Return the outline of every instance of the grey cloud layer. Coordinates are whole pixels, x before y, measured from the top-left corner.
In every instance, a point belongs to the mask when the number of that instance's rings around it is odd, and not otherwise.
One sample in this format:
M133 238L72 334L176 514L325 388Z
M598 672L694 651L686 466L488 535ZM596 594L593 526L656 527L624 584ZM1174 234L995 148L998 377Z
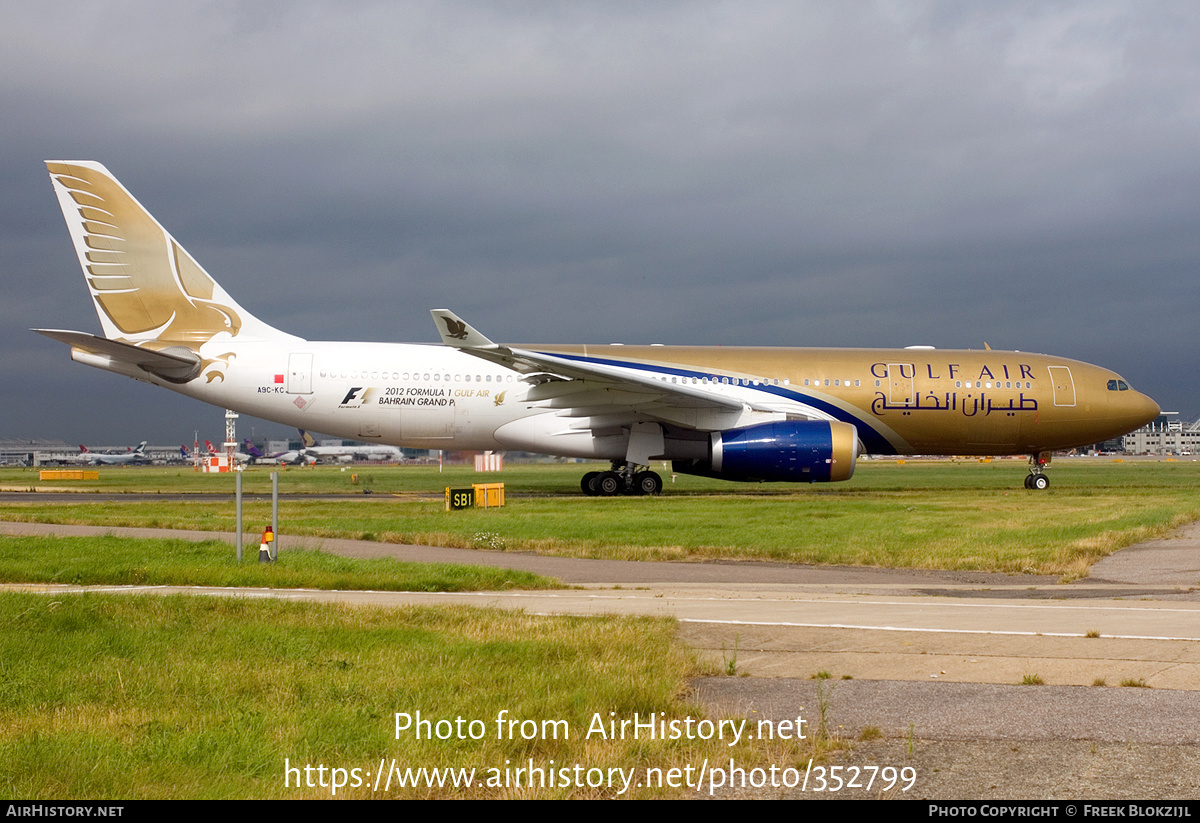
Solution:
M1181 3L740 3L199 4L180 11L156 4L44 4L7 10L0 31L0 104L5 112L0 170L11 197L0 208L0 275L35 292L1 309L8 381L33 381L32 361L68 384L82 369L23 330L31 325L96 326L40 161L52 157L104 161L238 300L272 323L315 339L433 340L426 309L448 304L497 339L761 344L994 346L1051 351L1115 367L1169 407L1200 414L1200 393L1176 378L1194 344L1199 199L1200 11ZM18 434L47 420L48 396ZM121 381L100 374L100 384L119 402ZM61 425L83 433L89 424L64 412Z

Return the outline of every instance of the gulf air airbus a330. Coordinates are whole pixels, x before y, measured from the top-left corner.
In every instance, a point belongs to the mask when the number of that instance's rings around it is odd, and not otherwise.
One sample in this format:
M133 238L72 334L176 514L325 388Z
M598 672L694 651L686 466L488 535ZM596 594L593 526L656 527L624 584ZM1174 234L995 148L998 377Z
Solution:
M1158 416L1159 406L1110 370L1056 356L991 350L847 349L496 344L447 309L432 312L442 345L308 341L273 328L240 307L102 165L92 162L48 162L48 168L103 329L103 337L75 331L38 330L70 346L73 360L262 418L346 438L417 448L459 450L515 450L612 461L611 471L587 473L580 484L587 494L658 494L663 480L648 468L654 460L672 460L674 471L742 481L836 481L851 478L859 454L1031 455L1026 488L1047 488L1045 468L1053 451L1097 443L1135 429Z

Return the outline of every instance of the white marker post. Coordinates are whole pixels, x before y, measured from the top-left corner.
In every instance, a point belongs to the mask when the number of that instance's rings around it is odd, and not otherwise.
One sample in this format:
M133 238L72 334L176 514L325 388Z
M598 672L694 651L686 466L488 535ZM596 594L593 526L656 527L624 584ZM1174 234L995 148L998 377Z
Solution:
M235 494L236 506L236 524L235 528L236 534L236 550L237 560L240 564L243 554L243 520L242 497L242 473L236 472L236 490Z
M279 472L271 472L272 484L272 531L274 535L274 540L271 546L271 554L273 562L277 558L278 550L279 522L278 514L279 500Z

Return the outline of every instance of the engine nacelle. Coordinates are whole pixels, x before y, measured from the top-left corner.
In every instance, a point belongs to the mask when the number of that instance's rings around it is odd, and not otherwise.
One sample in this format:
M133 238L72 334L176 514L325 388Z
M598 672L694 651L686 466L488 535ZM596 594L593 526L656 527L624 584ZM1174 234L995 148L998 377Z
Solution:
M737 481L829 482L849 479L854 472L858 451L858 439L855 427L842 421L778 421L744 428L710 433L710 454L707 460L675 460L672 465L676 472Z

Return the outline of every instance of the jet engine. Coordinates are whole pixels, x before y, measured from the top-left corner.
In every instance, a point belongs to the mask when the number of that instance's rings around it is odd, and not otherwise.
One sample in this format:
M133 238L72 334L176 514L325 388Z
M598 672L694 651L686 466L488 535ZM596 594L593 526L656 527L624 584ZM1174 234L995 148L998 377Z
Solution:
M672 464L675 472L738 481L767 481L822 482L847 480L853 475L858 453L858 439L855 427L848 423L833 421L804 420L771 422L743 428L711 433L708 459L675 460Z

